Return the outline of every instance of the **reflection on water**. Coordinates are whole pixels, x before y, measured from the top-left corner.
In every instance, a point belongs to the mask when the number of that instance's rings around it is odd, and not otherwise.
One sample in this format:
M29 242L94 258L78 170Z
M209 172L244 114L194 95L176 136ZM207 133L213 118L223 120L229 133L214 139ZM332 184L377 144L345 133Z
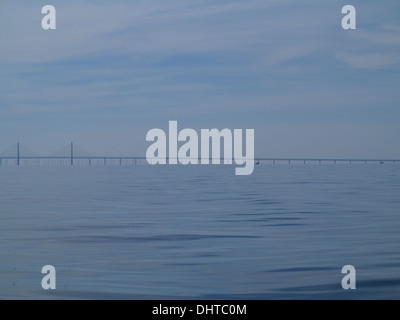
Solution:
M0 298L66 299L70 298L111 299L193 298L212 299L305 299L309 298L368 299L400 299L400 165L259 165L250 177L235 176L231 166L201 166L179 167L166 166L44 167L0 167ZM41 267L48 264L55 265L57 272L57 290L48 293L41 289ZM351 264L357 268L357 290L350 292L341 288L341 267Z

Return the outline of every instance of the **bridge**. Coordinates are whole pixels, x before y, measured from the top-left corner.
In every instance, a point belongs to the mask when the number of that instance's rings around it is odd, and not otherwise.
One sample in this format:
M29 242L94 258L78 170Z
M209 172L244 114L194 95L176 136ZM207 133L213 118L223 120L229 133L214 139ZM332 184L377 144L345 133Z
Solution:
M76 146L72 143L68 146L69 150L66 152L65 148L55 154L47 156L41 156L36 154L36 153L25 147L23 151L20 142L9 148L6 151L0 152L0 165L10 164L19 166L23 164L47 164L70 165L72 166L77 165L88 165L101 164L105 165L110 164L117 164L121 165L126 164L143 164L146 162L146 158L142 156L96 156L91 154L85 150Z
M73 165L131 165L148 164L145 156L97 156L93 155L81 148L77 147L72 143L68 145L68 155L64 148L61 155L57 154L46 156L42 156L38 155L26 147L25 152L21 152L21 143L17 144L0 153L0 165L15 165L19 166L25 164L39 164L43 165L50 164L75 166ZM344 164L366 164L370 163L381 164L391 163L396 164L400 163L400 159L388 159L384 158L366 159L357 158L353 159L345 158L269 158L255 157L255 164L299 164ZM223 158L220 162L223 163Z

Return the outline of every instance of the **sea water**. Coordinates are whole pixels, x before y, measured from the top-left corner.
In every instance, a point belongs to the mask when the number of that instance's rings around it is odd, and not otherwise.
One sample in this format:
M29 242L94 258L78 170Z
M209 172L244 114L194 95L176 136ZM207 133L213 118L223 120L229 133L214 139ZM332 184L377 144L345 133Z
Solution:
M252 176L235 176L233 166L225 165L193 166L19 166L0 166L0 299L400 299L400 166L396 164L338 165L331 164L257 165ZM52 264L56 270L56 290L43 290L41 268ZM345 264L356 267L356 290L343 290L341 283L344 276L341 272Z

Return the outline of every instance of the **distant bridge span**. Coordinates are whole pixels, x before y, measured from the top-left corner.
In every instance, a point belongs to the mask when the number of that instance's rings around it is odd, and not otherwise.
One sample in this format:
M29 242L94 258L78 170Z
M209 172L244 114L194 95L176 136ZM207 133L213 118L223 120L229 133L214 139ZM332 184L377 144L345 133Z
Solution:
M0 165L11 164L21 165L23 163L60 164L64 165L67 164L72 166L77 165L112 164L117 164L121 165L126 164L142 164L147 163L146 157L142 156L94 156L90 155L84 156L76 156L74 152L74 144L72 143L68 146L69 150L69 155L63 156L23 156L20 152L20 144L17 143L14 156L0 156ZM346 163L350 164L355 163L376 163L380 164L391 163L400 163L400 159L374 158L320 158L273 158L255 157L255 164L273 164L284 163L288 164L297 163L302 163L304 164L311 163L315 164L332 163L336 164L341 163ZM220 160L222 164L225 159L222 158ZM200 164L201 158L198 158ZM210 163L213 161L210 157ZM169 159L167 156L167 164Z
M140 156L131 156L127 157L121 156L89 156L67 157L55 156L9 157L0 157L0 165L11 164L20 165L24 163L34 163L38 162L43 164L50 163L57 164L79 165L110 164L117 164L121 165L126 164L147 164L146 157ZM371 163L380 164L391 163L395 164L400 163L400 159L359 159L337 158L256 158L254 160L256 164L297 164L301 163L306 164L336 164L345 163L349 164L362 163L366 164ZM221 164L224 163L224 158L220 159ZM213 159L209 159L211 164ZM199 158L199 164L202 159ZM167 157L167 164L169 159Z

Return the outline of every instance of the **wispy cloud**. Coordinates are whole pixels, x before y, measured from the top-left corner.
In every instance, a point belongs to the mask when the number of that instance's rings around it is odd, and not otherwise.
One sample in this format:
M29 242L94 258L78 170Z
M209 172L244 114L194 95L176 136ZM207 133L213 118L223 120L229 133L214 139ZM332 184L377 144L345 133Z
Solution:
M351 65L351 66L356 68L376 70L384 68L388 68L393 65L400 64L400 54L392 53L367 53L357 54L339 53L335 56L340 60Z

